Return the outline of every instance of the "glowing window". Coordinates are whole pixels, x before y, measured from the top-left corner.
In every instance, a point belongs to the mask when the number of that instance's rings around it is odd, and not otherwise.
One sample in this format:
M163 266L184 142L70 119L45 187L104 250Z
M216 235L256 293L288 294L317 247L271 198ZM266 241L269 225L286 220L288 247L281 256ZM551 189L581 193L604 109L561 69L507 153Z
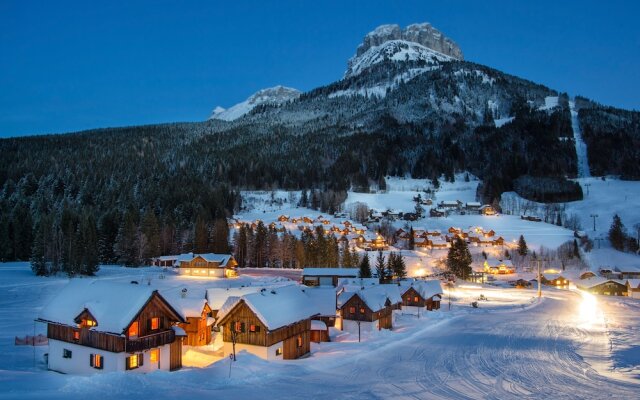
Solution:
M159 361L159 349L151 349L150 352L150 362L154 363Z
M251 326L250 324L250 332L260 332L260 327L261 326L252 324Z
M133 355L129 357L128 358L128 363L129 369L134 369L139 367L138 358L139 360L138 355Z
M80 339L80 331L74 331L73 334L73 338L75 341L79 341Z
M150 329L152 330L156 330L160 328L160 318L158 317L154 317L152 318L151 319L151 324Z
M418 296L415 296L414 298L414 302L418 302L419 300Z
M240 333L245 332L245 323L241 322L237 321L239 322L235 322L234 327L234 329L236 333Z
M360 314L365 314L365 309L364 307L360 307L359 312L360 310Z
M103 369L103 357L99 354L91 354L90 357L90 366L91 366L96 369Z
M297 339L297 347L299 348L303 346L303 341L301 336L298 336Z
M356 311L354 310L356 310L355 307L349 307L349 313L354 314L355 314Z
M94 321L90 319L83 319L81 325L84 327L92 327L97 325L96 321Z
M277 348L275 352L275 355L278 356L282 355L282 348Z
M137 337L139 334L139 325L138 321L134 321L129 328L128 333L129 337Z

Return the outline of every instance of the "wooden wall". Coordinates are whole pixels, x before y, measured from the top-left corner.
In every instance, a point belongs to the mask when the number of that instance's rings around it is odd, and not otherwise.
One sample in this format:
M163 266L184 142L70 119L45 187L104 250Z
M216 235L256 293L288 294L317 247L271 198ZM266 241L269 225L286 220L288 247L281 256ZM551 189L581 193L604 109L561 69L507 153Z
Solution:
M170 346L170 371L174 371L180 369L182 366L182 340L178 337Z
M283 345L283 359L296 359L310 352L310 332L307 330L284 340ZM298 346L299 339L300 337L302 346Z
M134 321L138 321L139 327L138 337L154 334L163 331L170 330L173 322L178 322L171 311L163 301L154 294L150 300L140 311ZM158 330L150 330L150 320L155 317L160 317L160 325ZM125 333L128 337L128 326Z
M414 289L416 288L411 287L402 295L403 305L408 306L425 307L425 299ZM415 299L416 295L418 297L418 301L416 303Z
M179 326L183 328L187 334L184 343L185 345L194 346L201 346L209 344L211 340L211 330L209 326L207 326L207 312L204 311L200 317L191 317L187 318L187 323L180 323Z
M108 351L111 352L121 352L125 351L125 341L124 337L100 332L92 331L88 329L84 328L83 329L70 327L71 326L53 324L49 323L47 326L47 338L54 339L66 342ZM74 340L74 332L80 331L80 340Z

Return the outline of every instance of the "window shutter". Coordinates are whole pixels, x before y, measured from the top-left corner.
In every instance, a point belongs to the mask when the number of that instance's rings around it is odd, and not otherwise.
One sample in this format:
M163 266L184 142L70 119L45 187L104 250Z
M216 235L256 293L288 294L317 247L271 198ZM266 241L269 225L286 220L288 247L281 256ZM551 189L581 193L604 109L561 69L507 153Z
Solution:
M131 369L130 362L130 357L127 357L125 358L126 362L126 370L130 370Z
M147 319L146 323L147 333L151 331L151 318Z
M255 332L260 332L260 325L256 325L255 328Z
M105 360L103 356L101 356L101 360L99 361L101 361L99 369L103 369L104 368L104 364Z
M241 332L244 333L246 328L246 325L243 321L241 324Z
M144 355L145 354L142 353L138 354L138 364L139 366L143 366L144 359Z
M89 363L92 368L94 365L94 354L90 354L90 361Z

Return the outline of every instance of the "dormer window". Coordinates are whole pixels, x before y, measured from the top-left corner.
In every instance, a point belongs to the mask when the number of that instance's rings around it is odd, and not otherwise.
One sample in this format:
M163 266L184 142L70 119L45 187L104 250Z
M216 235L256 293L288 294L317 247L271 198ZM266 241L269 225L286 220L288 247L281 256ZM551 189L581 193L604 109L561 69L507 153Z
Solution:
M97 325L96 321L95 321L91 319L82 319L81 323L81 327L93 327Z
M160 318L158 317L153 317L152 319L151 317L150 328L152 330L158 330L160 327Z

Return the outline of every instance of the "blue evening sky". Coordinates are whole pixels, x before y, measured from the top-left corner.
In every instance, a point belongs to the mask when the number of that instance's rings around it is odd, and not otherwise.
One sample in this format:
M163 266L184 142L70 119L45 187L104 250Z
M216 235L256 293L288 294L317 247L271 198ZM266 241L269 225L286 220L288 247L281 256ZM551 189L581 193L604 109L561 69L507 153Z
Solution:
M54 1L0 0L0 137L81 130L91 128L206 119L216 105L227 107L241 101L259 89L281 84L305 91L340 79L362 36L382 23L406 24L429 21L462 47L464 58L574 94L580 94L609 105L640 110L640 2L611 0L604 1L516 1L465 0L449 1L404 0L394 1L166 1Z

